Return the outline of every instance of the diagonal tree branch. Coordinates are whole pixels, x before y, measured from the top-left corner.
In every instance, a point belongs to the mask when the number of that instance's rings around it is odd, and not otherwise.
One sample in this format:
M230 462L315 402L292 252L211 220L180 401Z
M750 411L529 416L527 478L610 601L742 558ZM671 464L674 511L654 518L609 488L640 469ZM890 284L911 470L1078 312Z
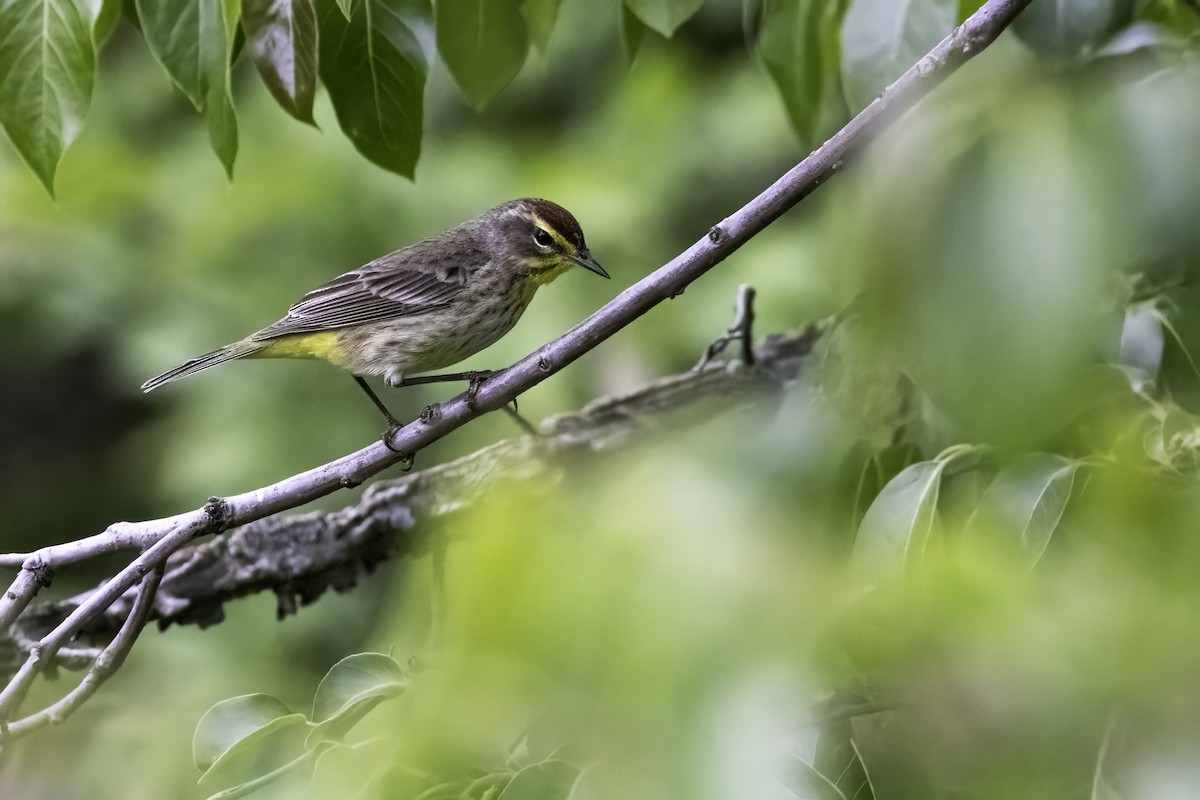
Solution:
M462 394L397 432L387 447L383 442L263 488L223 499L214 497L201 509L158 520L114 525L100 535L74 543L46 548L25 557L7 556L0 563L21 563L21 571L9 591L0 597L0 629L11 625L55 569L105 551L140 548L140 554L36 643L14 678L0 692L0 722L11 719L32 682L64 645L172 554L195 539L259 520L362 481L401 460L410 463L413 454L483 413L499 409L525 391L560 370L664 300L675 296L823 183L889 123L969 59L989 45L1032 0L988 0L972 16L906 72L843 129L754 199L717 225L683 253L626 290L573 329L486 381L472 403Z
M161 627L172 623L208 625L222 621L224 603L266 589L277 593L280 618L294 612L298 603L309 604L331 587L341 592L354 586L363 570L369 571L382 560L411 552L429 526L467 508L500 485L555 485L576 466L599 457L622 457L667 431L674 433L735 413L771 413L783 397L784 385L796 376L819 333L812 326L802 334L771 336L757 349L753 363L723 362L660 379L627 395L596 399L578 412L556 416L543 422L541 436L506 440L451 462L372 485L357 504L335 511L273 517L248 524L225 536L184 548L169 559L154 611ZM13 628L21 641L30 643L50 632L91 593L31 608ZM81 632L88 637L107 637L127 618L132 589ZM87 668L88 660L83 660L66 668ZM0 675L5 674L4 658L0 658Z

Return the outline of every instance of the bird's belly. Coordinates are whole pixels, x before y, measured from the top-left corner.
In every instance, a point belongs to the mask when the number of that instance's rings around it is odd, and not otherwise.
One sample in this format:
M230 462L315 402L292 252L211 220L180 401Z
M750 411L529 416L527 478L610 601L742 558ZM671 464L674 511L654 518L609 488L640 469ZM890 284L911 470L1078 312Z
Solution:
M448 367L490 346L513 327L525 308L526 303L513 303L500 308L486 309L472 313L460 313L454 309L371 323L339 331L340 349L344 355L342 366L356 373L384 375L394 382L405 376Z

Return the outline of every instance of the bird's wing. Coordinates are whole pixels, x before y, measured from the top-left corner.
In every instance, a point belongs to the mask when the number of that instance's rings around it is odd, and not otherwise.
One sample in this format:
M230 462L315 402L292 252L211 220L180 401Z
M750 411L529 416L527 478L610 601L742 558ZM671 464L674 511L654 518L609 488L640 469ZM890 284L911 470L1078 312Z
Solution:
M421 313L445 307L462 291L465 284L466 270L456 267L454 262L462 263L459 258L447 258L448 254L442 251L437 258L423 260L412 249L391 254L340 276L307 294L290 308L285 317L255 334L254 339L269 339L287 335L318 332ZM397 266L398 259L409 263L405 267ZM454 253L465 258L467 253Z

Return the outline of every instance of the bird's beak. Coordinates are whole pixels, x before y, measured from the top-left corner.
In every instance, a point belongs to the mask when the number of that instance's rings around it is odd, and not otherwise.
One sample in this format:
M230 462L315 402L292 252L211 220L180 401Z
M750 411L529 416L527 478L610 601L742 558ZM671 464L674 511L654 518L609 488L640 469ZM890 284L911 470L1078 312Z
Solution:
M589 251L583 250L577 256L571 257L572 261L579 266L604 278L608 279L610 276L604 269L591 255Z

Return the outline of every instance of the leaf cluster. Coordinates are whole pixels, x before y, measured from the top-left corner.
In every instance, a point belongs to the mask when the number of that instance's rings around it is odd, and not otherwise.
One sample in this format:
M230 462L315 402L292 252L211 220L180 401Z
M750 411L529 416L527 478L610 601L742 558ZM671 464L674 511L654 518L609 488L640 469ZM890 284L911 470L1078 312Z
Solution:
M244 52L279 105L296 120L313 125L313 104L319 82L328 90L340 127L363 157L385 169L411 178L420 154L426 82L435 56L442 60L469 103L480 109L514 79L533 47L546 50L557 21L560 0L262 0L133 0L14 0L0 8L0 123L18 152L51 193L60 158L81 131L89 111L99 55L124 15L134 23L169 79L204 117L212 147L230 176L238 149L238 126L231 82L231 67ZM814 144L863 106L980 4L971 0L743 0L746 38L776 85L795 129L805 143ZM1197 22L1181 0L1036 0L1017 31L1035 50L1066 60L1107 47L1115 51L1137 50L1195 30ZM631 59L650 31L670 37L701 9L704 0L626 0L620 5L622 38ZM1148 21L1130 31L1135 19Z

